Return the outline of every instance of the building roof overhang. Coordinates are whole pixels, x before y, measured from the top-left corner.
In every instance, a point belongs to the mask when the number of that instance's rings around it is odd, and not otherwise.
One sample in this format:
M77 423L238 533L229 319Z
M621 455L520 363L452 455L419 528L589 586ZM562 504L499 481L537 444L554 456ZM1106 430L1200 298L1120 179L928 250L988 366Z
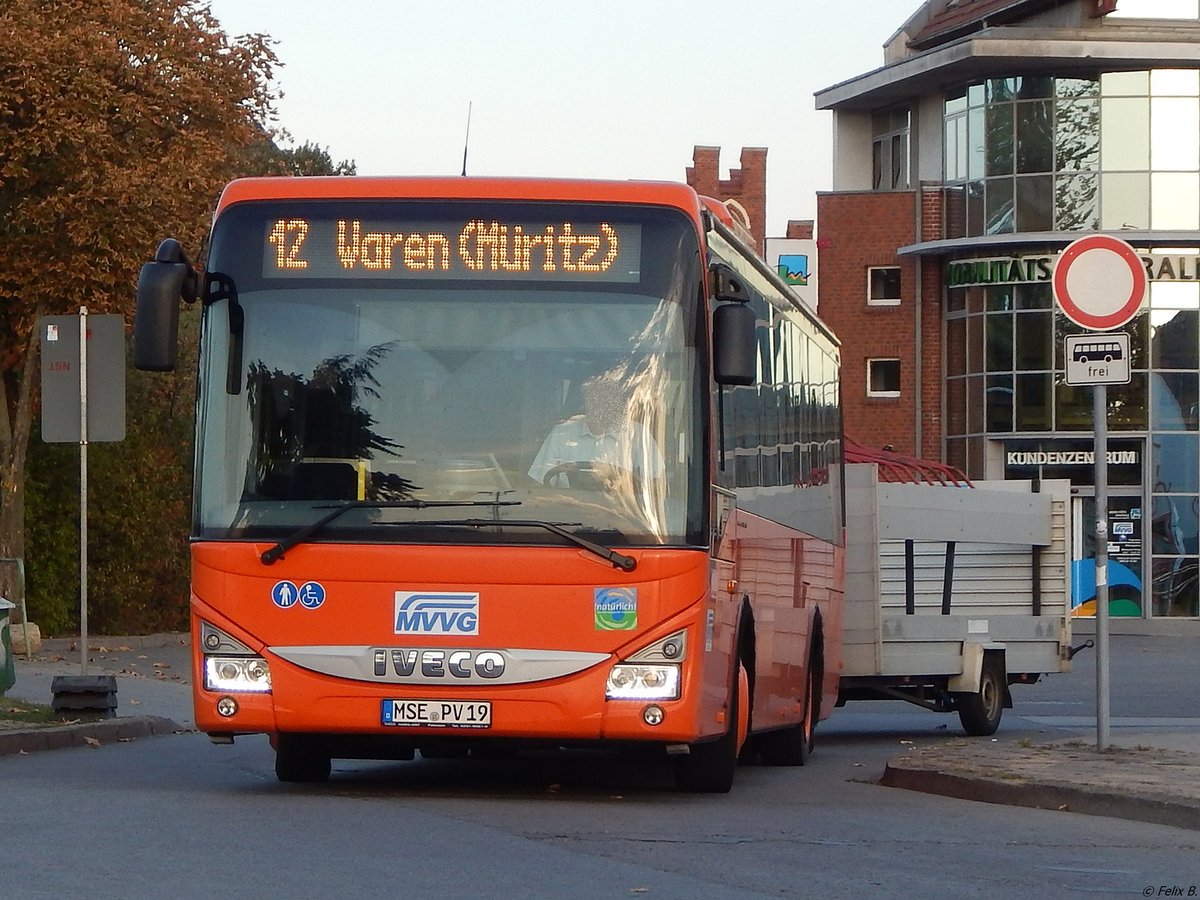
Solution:
M1086 234L1081 232L1028 232L1020 233L965 237L923 242L902 246L896 251L899 256L936 256L953 255L976 251L992 254L1018 250L1029 247L1048 248L1061 248ZM1200 231L1192 230L1158 231L1125 229L1120 231L1103 232L1137 247L1167 248L1172 247L1200 247Z
M926 50L970 33L982 30L990 24L1012 24L1043 9L1052 8L1062 0L961 0L935 0L926 4L905 24L915 26L908 41L908 47L914 51Z
M1006 77L1027 74L1051 74L1064 76L1158 68L1196 68L1200 63L1200 23L1172 22L1169 28L1155 26L1114 29L1048 29L1023 26L994 27L818 91L815 95L817 109L869 111L912 100L926 94L940 92L949 86L979 81L988 77Z

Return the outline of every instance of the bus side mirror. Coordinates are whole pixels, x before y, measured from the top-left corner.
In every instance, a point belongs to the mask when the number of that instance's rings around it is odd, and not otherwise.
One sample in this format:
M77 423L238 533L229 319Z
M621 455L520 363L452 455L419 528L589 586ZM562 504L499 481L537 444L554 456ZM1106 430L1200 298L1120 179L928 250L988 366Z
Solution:
M151 371L173 371L177 365L179 305L180 301L194 302L198 294L198 276L175 239L166 239L159 245L154 261L144 264L138 278L134 329L133 358L135 369Z
M713 314L713 364L715 381L722 385L752 385L756 382L757 368L755 330L756 321L754 312L744 303L729 303L716 308Z

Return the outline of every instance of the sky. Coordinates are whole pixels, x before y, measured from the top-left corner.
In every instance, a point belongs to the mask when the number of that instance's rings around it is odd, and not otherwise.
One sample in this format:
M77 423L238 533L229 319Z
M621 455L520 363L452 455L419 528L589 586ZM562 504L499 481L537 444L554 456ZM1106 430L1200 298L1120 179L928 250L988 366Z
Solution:
M602 0L596 3L538 0L434 0L211 0L211 10L228 34L264 33L275 39L279 122L295 144L310 142L327 149L334 161L353 160L360 175L459 175L466 143L469 175L684 180L695 145L721 146L721 178L738 165L741 147L767 147L767 235L782 236L788 220L814 218L817 191L831 189L832 112L815 110L813 93L882 66L884 43L922 3L918 0Z

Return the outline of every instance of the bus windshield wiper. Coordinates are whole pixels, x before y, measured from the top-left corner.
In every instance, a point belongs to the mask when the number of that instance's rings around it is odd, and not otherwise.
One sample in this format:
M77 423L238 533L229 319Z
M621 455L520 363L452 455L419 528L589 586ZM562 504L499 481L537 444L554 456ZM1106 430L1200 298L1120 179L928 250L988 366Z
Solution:
M466 527L477 528L502 526L533 527L545 529L586 550L610 562L613 566L626 572L631 572L636 568L637 562L635 558L587 539L566 529L563 525L577 525L581 523L558 523L539 520L509 519L462 519L460 520L441 520L425 522L416 522L396 523L417 527Z
M480 506L495 507L520 505L522 501L514 500L471 500L425 501L417 499L398 501L347 501L333 507L329 513L289 535L261 554L260 558L263 564L271 565L283 556L287 550L306 541L329 524L350 510L363 508L380 509L396 508L403 509L419 509L453 507L469 507Z

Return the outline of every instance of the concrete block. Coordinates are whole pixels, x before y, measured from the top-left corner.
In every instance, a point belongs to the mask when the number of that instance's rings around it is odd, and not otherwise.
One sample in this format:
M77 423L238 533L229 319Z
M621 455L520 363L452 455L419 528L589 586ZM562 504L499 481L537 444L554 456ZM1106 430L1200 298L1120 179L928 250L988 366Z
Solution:
M52 679L52 708L57 711L86 713L92 716L107 717L115 716L117 705L117 681L115 675L77 675L69 676L59 675Z
M9 627L11 644L11 648L14 654L27 655L40 652L42 645L42 637L39 626L35 623L10 623ZM28 629L28 635L30 650L26 651L26 629Z

